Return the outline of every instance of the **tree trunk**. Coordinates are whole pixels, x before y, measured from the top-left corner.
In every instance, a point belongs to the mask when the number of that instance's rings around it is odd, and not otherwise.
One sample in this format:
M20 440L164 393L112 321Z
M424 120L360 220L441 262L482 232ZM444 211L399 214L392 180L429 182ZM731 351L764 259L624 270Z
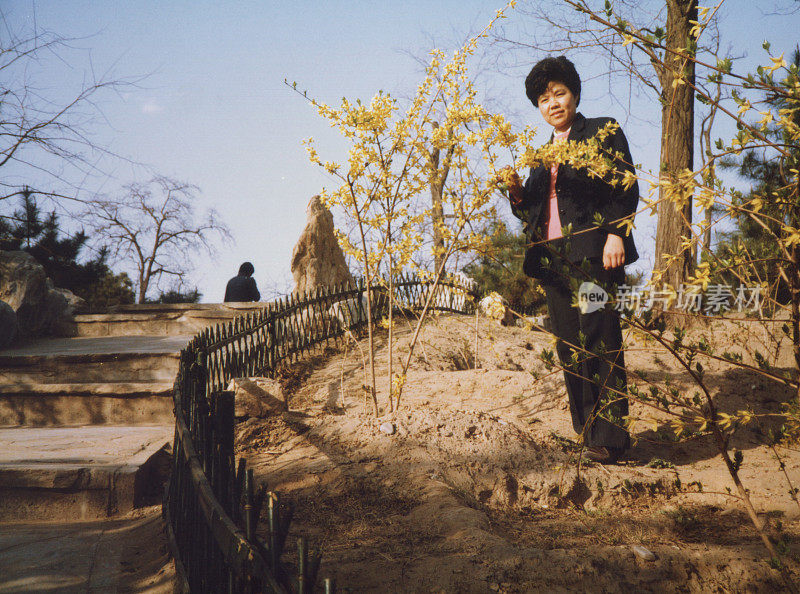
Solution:
M431 215L433 228L433 242L434 264L434 270L438 271L441 266L444 256L444 239L440 226L444 226L444 214L442 200L442 196L444 180L436 179L432 179L430 185L432 205ZM438 149L433 150L438 154Z
M440 148L433 147L430 154L432 163L430 179L430 186L432 205L431 214L433 233L434 273L439 270L445 258L445 241L441 230L444 226L445 220L443 205L443 193L447 178L454 149L450 148L446 151L444 161L440 164ZM431 123L434 129L439 128L439 123L435 121Z
M138 304L144 304L146 299L146 294L148 289L149 281L146 281L140 277L139 291L138 300L137 299Z
M695 71L694 62L666 52L661 78L662 93L661 177L672 180L683 171L693 169L694 92L690 85L695 83ZM661 280L676 289L684 282L693 269L692 249L681 249L682 240L689 237L692 217L692 199L681 208L666 198L666 192L662 186L659 197L663 200L659 203L655 251L655 269L659 270L665 267L664 255L681 254L666 270ZM691 21L697 21L697 0L667 0L666 47L675 50L684 50L690 43ZM679 76L687 83L673 84Z

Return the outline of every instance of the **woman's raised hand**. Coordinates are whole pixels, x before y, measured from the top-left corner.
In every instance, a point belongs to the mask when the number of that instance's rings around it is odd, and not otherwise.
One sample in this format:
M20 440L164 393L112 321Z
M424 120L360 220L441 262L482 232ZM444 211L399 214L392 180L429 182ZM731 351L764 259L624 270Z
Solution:
M517 206L521 205L523 198L522 186L520 178L516 170L510 166L506 166L496 173L497 187L502 191L507 191L509 200L513 206Z

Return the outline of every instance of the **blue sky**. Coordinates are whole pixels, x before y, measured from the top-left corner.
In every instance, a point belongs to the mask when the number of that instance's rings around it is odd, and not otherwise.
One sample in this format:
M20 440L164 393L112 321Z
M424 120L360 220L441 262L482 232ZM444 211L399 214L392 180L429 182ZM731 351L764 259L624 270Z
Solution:
M136 163L103 161L103 175L82 182L85 190L114 194L125 182L144 181L155 172L199 185L201 207L214 206L230 228L236 244L219 246L216 261L199 257L189 283L198 286L206 302L221 301L226 281L244 260L253 261L260 288L291 286L289 264L292 249L303 228L307 201L324 185L333 186L333 181L309 163L300 140L313 136L323 159L344 160L346 146L305 101L282 84L286 78L325 102L336 102L343 96L368 99L381 89L399 97L412 94L421 68L406 52L422 55L436 43L451 45L487 23L501 3L470 0L383 2L351 1L236 2L220 1L146 1L0 0L7 27L17 31L33 25L76 39L62 61L42 64L43 87L54 96L66 97L91 73L138 80L137 85L98 97L102 115L89 126L94 139ZM796 42L797 15L767 15L752 2L729 0L724 6L723 36L736 52L758 57L762 40L768 36L776 47L789 52ZM609 102L606 82L587 79L580 107L586 115L611 115L623 122L636 160L653 169L658 162L657 117L651 99L635 98L636 117L628 119L622 108ZM510 114L527 114L535 125L543 123L523 95L522 80L529 67L522 58L520 66L483 76L479 81ZM637 242L645 254L652 249L653 222L638 217ZM602 64L576 62L580 72L598 74ZM507 25L511 31L520 17L512 13ZM541 56L530 55L530 65Z

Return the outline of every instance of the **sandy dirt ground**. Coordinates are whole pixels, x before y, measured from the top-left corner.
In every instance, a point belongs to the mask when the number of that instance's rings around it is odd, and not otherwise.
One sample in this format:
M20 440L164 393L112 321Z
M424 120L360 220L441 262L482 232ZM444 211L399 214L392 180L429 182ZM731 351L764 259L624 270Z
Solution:
M246 457L260 479L296 507L288 549L299 536L306 536L324 552L320 577L334 577L340 587L356 592L641 592L782 592L781 573L774 568L740 501L728 493L735 486L708 435L675 441L666 415L653 414L647 406L632 402L632 415L655 418L633 428L634 446L621 465L579 464L561 371L548 371L539 355L553 344L548 334L524 328L505 328L490 320L448 314L430 320L414 353L400 410L375 419L364 399L363 340L329 347L293 365L282 380L290 399L288 412L241 420L237 426L237 454ZM785 473L761 437L776 421L776 414L792 395L791 389L725 362L703 359L705 381L722 413L751 408L760 418L737 431L731 445L743 453L741 476L762 518L770 522L795 579L800 579L800 508L790 496L787 479L800 486L800 451L780 448ZM649 382L669 383L689 399L697 388L672 357L658 345L626 329L628 381L646 391ZM711 348L747 356L757 347L778 370L792 370L788 343L772 344L754 324L721 322L688 331L687 342L705 335ZM386 405L387 336L385 330L376 337L379 402ZM411 329L405 324L397 331L396 361L407 351ZM242 383L253 394L259 393L258 377Z

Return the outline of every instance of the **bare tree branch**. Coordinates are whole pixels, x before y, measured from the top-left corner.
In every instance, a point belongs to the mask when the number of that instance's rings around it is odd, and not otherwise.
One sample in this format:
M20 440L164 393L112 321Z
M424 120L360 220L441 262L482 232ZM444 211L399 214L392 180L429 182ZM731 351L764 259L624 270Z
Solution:
M107 92L137 85L136 79L117 79L109 73L96 75L90 65L81 72L82 79L74 80L74 92L64 100L55 97L52 90L41 86L42 73L50 62L57 61L71 68L70 60L76 49L70 44L76 40L26 25L13 27L0 8L0 23L3 33L0 43L0 166L4 174L0 184L0 202L18 193L23 186L28 186L40 196L51 199L58 205L65 199L78 200L87 178L101 176L98 164L105 158L124 159L93 140L92 127L103 115L96 100Z
M166 275L183 280L191 268L193 258L201 251L214 255L214 237L227 241L231 238L229 231L214 210L210 210L198 221L195 216L195 197L200 188L163 176L157 176L145 184L135 183L126 185L124 195L114 198L99 198L91 201L84 214L87 223L99 239L108 246L111 257L118 262L132 264L137 270L138 303L144 303L150 288Z

